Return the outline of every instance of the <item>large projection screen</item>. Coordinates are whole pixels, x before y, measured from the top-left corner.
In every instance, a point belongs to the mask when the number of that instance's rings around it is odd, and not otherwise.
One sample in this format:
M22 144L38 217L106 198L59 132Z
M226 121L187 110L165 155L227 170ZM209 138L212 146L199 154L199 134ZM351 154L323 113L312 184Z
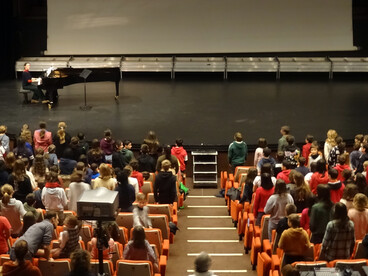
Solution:
M352 15L352 0L204 0L70 0L48 0L48 24L47 55L101 55L140 54L184 54L267 52L320 51L343 51L356 50L353 44Z

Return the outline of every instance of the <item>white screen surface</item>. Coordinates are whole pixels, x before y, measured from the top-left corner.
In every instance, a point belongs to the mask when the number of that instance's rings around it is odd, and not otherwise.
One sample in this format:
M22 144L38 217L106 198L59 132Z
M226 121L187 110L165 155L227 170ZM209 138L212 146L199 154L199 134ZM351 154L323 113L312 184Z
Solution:
M48 0L48 24L47 55L100 55L141 54L220 53L315 51L334 51L355 50L353 44L352 15L352 4L350 0L212 0L79 0Z

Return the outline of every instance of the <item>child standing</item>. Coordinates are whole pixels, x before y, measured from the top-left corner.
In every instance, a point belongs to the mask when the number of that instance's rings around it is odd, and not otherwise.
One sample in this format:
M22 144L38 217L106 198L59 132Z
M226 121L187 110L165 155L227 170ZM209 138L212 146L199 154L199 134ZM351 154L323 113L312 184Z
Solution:
M314 141L314 137L312 136L313 135L307 134L305 139L305 143L307 144L303 145L302 150L302 155L308 162L308 158L310 153L310 149L313 141Z
M264 156L264 150L267 146L267 142L265 138L259 138L258 141L258 146L255 151L254 158L254 166L257 167L259 162Z
M152 224L150 219L148 215L149 215L149 208L145 205L147 205L146 196L142 193L138 193L136 199L138 203L138 204L133 210L133 227L140 225L141 226L145 228L152 228Z

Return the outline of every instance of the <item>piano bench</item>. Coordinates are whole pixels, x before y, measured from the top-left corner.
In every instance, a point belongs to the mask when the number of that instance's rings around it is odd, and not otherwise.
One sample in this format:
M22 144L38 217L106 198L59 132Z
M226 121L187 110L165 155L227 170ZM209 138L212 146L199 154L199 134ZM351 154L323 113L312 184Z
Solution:
M19 91L19 93L23 94L24 99L23 103L26 104L30 103L29 99L28 98L28 94L32 92L31 90L26 90L22 88L24 87L21 87Z

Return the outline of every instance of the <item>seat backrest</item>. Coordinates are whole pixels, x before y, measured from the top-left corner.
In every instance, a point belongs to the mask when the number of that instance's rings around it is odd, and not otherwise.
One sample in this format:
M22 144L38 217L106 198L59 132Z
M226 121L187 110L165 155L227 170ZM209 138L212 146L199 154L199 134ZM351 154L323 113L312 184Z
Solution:
M367 250L363 245L361 240L357 242L357 245L354 256L353 255L353 259L358 259L367 258Z
M170 235L169 224L168 219L166 215L150 214L149 216L151 220L153 229L154 228L158 228L161 230L163 239L170 239Z
M118 226L122 226L127 228L129 232L133 225L133 213L129 212L120 212L117 217L116 220Z
M244 173L248 173L248 171L250 167L248 166L237 166L235 170L234 181L239 182L238 180L239 180L240 175Z
M146 240L151 244L152 244L156 245L159 255L163 254L162 253L162 246L163 240L161 230L157 228L148 228L146 229L145 230Z
M169 221L172 221L172 207L168 204L147 204L147 206L149 209L149 214L164 214L168 216Z
M280 241L281 234L280 234L276 232L275 237L273 244L273 246L272 250L273 254L275 254L278 247L279 239Z
M129 234L127 228L122 226L119 226L119 239L117 240L120 244L124 245L128 243L129 239Z
M2 266L5 262L10 261L10 255L8 254L1 254L0 257L0 266Z
M109 260L103 260L103 267L104 275L107 276L113 276L114 274L113 265L111 261ZM99 260L95 259L92 259L91 262L91 272L95 273L97 275L99 272Z
M92 239L92 235L93 235L92 231L92 227L89 225L82 225L81 229L80 230L79 234L81 237L85 245Z
M296 262L292 264L294 266L300 270L298 271L313 271L315 267L327 267L327 262L325 261L320 261L306 262L302 261L300 262Z
M145 181L150 181L153 185L155 182L155 173L150 173L150 175L148 179Z
M269 238L268 235L268 227L270 216L271 215L263 215L261 222L261 243L264 239L268 239Z
M125 275L134 276L153 276L153 272L152 265L150 261L145 261L125 260L118 260L116 266L116 275L119 276L127 276Z
M142 192L146 195L149 193L152 193L153 191L153 185L151 181L144 181L143 184L142 188Z
M55 276L64 275L68 275L70 271L70 259L60 259L50 260L48 261L44 259L40 259L38 262L38 266L40 270L42 275Z
M239 177L239 186L242 187L242 186L245 182L247 175L247 173L241 173Z
M147 196L147 203L150 204L154 204L155 203L154 194L155 193L148 193Z
M367 260L363 259L356 259L354 260L337 260L335 264L335 267L339 269L340 271L344 271L347 268L351 269L351 271L357 271L361 274L359 275L365 275L365 273L362 267L367 265Z

